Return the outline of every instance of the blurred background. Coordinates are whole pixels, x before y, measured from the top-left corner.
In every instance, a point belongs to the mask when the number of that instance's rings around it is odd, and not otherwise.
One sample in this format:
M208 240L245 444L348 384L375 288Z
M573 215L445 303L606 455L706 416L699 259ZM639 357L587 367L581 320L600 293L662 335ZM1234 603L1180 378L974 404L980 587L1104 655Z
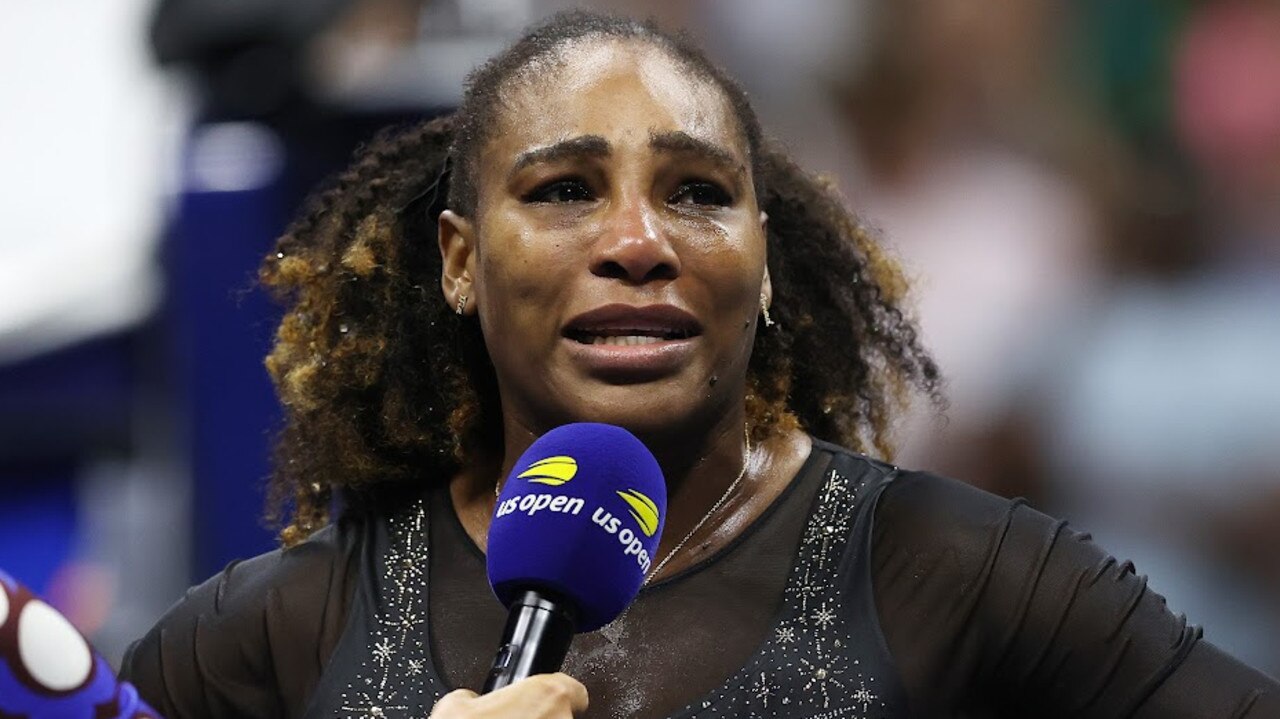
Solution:
M915 283L914 309L949 380L950 409L942 419L919 407L899 422L900 464L950 474L1069 519L1137 568L1212 640L1275 675L1280 666L1280 0L1097 0L617 0L593 6L658 19L693 33L747 86L769 131L808 167L835 180L849 203L901 259ZM49 598L112 659L190 584L275 543L261 516L270 442L281 417L262 364L277 312L254 283L257 264L313 184L340 168L354 147L384 125L446 112L459 100L464 75L532 21L568 4L543 0L5 0L0 35L0 201L11 230L0 238L0 566Z

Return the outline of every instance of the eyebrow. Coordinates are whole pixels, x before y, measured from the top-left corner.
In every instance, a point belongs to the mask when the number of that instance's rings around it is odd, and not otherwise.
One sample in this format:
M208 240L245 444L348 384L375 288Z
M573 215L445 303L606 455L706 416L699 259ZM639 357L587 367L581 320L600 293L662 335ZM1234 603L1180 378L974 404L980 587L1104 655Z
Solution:
M608 141L600 135L583 135L527 151L518 155L508 175L512 177L522 170L533 165L550 163L573 158L598 158L610 156L612 150ZM698 156L735 174L741 175L745 169L732 152L711 142L692 136L685 132L676 130L650 133L649 147L660 152Z
M665 152L698 156L736 175L741 175L745 169L732 152L711 142L692 136L682 131L666 131L650 133L650 147L656 150Z
M553 162L569 158L596 158L609 156L611 149L608 141L599 135L583 135L524 152L518 156L509 173L509 177L532 165Z

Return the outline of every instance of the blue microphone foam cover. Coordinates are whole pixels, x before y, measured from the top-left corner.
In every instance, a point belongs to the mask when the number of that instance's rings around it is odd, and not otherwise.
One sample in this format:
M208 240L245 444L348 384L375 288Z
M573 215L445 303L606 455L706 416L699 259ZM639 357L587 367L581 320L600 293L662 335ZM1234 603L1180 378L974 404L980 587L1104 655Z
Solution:
M488 537L487 563L489 580L498 599L508 606L520 590L534 589L548 590L572 601L578 610L577 631L593 631L615 619L635 598L654 560L666 514L666 485L657 461L645 446L627 430L608 424L576 423L555 428L536 440L516 462L497 502Z

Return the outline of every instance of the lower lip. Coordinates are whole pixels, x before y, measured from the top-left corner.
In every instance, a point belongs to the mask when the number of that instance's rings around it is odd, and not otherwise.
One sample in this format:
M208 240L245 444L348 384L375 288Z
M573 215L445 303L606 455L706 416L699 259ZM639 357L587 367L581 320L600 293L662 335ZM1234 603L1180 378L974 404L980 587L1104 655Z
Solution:
M687 364L697 338L693 337L679 340L664 340L647 344L633 345L587 344L565 338L571 356L585 367L587 371L613 381L628 382L645 381L671 374Z

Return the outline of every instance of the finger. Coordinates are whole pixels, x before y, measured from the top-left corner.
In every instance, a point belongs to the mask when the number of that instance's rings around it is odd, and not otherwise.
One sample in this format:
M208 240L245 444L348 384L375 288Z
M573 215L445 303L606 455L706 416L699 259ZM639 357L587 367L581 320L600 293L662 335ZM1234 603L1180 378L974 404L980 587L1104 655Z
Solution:
M564 674L543 674L522 679L493 693L481 697L480 701L487 711L491 711L493 716L512 716L535 717L542 719L566 719L572 714L579 714L587 708L587 691L581 683Z
M473 691L466 689L457 689L445 695L436 703L430 716L434 719L448 719L455 716L462 716L462 712L467 703L477 698L477 694Z
M571 710L576 714L581 714L587 710L589 702L589 696L586 688L582 683L566 674L562 673L556 673L547 675L542 675L547 683L551 686L553 691L563 698L568 703Z

